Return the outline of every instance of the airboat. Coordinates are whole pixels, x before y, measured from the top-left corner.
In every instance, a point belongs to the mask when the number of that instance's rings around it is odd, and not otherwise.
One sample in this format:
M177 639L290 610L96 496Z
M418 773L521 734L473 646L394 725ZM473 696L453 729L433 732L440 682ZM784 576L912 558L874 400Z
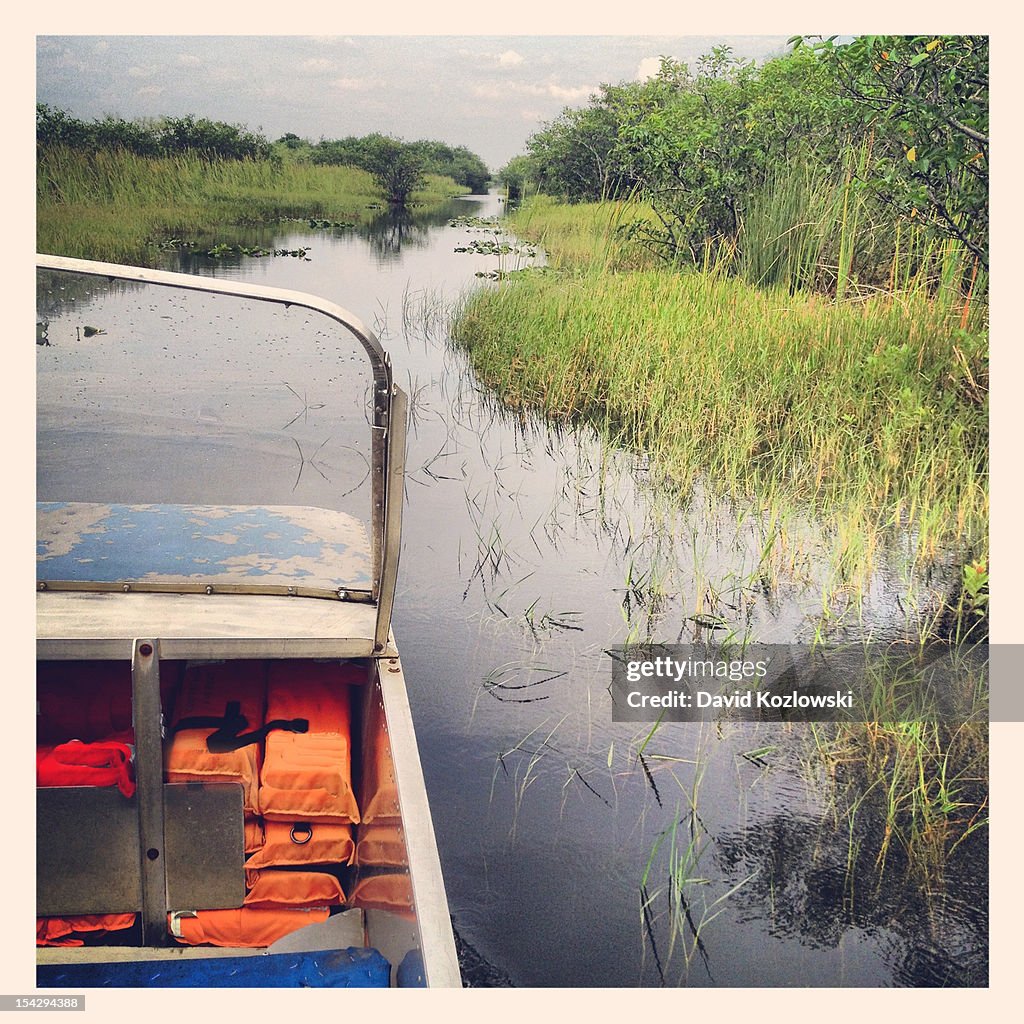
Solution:
M369 522L339 510L295 505L158 504L78 501L72 493L37 505L37 982L38 988L458 986L462 983L401 658L391 626L399 562L408 405L377 336L341 306L306 293L187 274L41 255L36 266L46 271L227 296L318 313L360 346L371 366Z

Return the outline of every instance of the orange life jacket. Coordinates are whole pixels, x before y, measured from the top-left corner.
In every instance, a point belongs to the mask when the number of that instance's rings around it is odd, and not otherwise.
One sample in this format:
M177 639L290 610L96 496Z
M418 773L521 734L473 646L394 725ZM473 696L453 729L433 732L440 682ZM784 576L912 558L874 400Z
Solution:
M355 850L351 825L331 823L288 823L269 821L264 823L264 841L261 848L246 862L247 869L320 864L352 864Z
M132 734L130 730L111 735L104 741L85 743L76 740L54 746L37 747L37 785L42 787L63 786L118 786L123 794L130 798L136 789L130 766ZM98 937L110 932L131 928L136 923L136 913L119 913L37 918L37 946L83 946L82 934L91 933Z
M37 946L84 946L83 934L92 933L97 936L104 936L107 932L128 929L134 925L136 918L134 913L85 915L63 918L57 917L37 918Z
M252 869L247 867L245 872L248 891L243 904L249 907L316 907L340 905L345 902L345 895L339 881L334 875L324 872L269 868L265 869Z
M245 855L257 853L264 846L265 840L264 824L261 818L247 814L244 819L244 851Z
M133 753L130 742L111 740L86 743L75 739L52 747L47 746L37 747L37 785L42 787L117 786L125 797L132 798L136 788L131 768Z
M271 662L267 694L267 717L277 719L305 718L309 724L307 733L271 732L266 737L265 756L260 776L259 803L266 821L355 823L359 821L359 812L351 782L351 721L349 685L364 681L364 671L356 666L334 662Z
M243 788L243 807L248 815L258 815L258 783L262 744L257 741L224 751L210 752L208 739L223 728L213 723L232 717L240 734L259 730L263 726L266 689L265 665L258 661L231 661L190 666L183 678L181 691L176 705L170 740L166 745L165 764L166 780L170 782L239 782Z
M168 931L179 943L187 945L211 944L215 946L255 948L269 946L284 936L304 926L324 921L331 915L328 906L311 908L265 908L243 907L239 909L205 910L184 913L180 912L168 914Z

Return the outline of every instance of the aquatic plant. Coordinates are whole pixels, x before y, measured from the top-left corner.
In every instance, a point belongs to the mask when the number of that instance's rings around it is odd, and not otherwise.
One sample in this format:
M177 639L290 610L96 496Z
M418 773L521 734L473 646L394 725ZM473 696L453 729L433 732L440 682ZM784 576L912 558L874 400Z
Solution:
M755 877L757 870L724 889L703 864L715 844L698 811L700 787L708 764L699 747L691 778L688 787L672 771L670 775L686 798L686 808L677 804L670 824L657 834L639 880L641 929L655 959L656 967L663 984L668 980L668 973L677 948L682 956L685 976L697 955L710 975L710 961L704 938L712 922L726 910L730 899ZM667 931L667 941L659 948L657 936ZM650 738L650 733L637 754L638 763ZM654 781L645 765L644 772L653 787Z
M854 724L813 728L813 762L825 770L835 819L845 823L851 842L849 864L854 865L867 851L863 846L870 841L876 881L887 871L898 870L906 874L911 882L929 891L938 889L953 856L972 836L988 827L988 741L986 723L966 722L958 724L908 721ZM863 822L878 823L866 832ZM860 878L860 885L871 884L869 879Z

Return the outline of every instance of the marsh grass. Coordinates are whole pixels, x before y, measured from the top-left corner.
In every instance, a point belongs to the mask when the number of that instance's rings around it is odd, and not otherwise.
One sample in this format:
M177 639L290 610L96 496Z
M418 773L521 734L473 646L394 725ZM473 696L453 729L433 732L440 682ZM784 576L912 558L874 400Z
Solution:
M809 786L823 801L824 816L847 835L847 900L883 884L887 876L927 894L942 893L948 867L960 849L988 827L988 648L933 644L929 650L907 645L899 655L894 647L885 658L866 661L864 722L809 723L804 731Z
M668 981L667 973L677 953L682 956L684 975L699 956L710 977L710 962L704 939L711 923L727 909L730 898L750 882L756 871L723 891L712 876L707 861L713 860L714 839L707 830L699 811L700 791L708 760L698 752L696 759L669 758L663 768L680 789L686 806L677 803L670 824L657 834L641 874L639 886L641 929L651 949L662 984ZM657 723L637 750L636 757L654 791L659 807L664 805L642 754L657 729ZM684 762L693 767L692 775L686 783L675 774L674 766ZM663 944L659 947L657 935L662 936Z
M769 599L783 576L824 581L817 636L823 637L870 589L879 564L897 565L910 639L983 640L988 630L987 281L955 243L930 241L914 226L873 223L851 184L855 163L833 179L797 168L777 174L748 208L739 244L708 251L700 267L659 266L622 229L638 211L620 203L563 207L539 198L515 215L513 227L544 245L554 272L527 275L471 297L459 313L452 336L467 349L476 372L510 410L537 409L558 420L589 422L610 446L638 453L663 492L693 506L696 495L731 504L753 533L761 555L730 574L705 567L695 531L692 580L673 579L673 586L693 585L691 618L739 619L751 600ZM984 722L892 721L889 682L879 679L870 723L808 727L814 776L824 779L833 822L847 838L847 899L896 874L927 892L941 888L949 863L987 827L987 730ZM704 841L697 824L680 819L657 837L641 881L641 923L649 938L668 919L669 946L654 950L660 971L681 942L687 965L701 950ZM626 599L640 606L646 566L623 555ZM657 618L638 619L624 600L624 621L631 637L651 633ZM805 526L826 539L809 566ZM949 593L937 596L931 568L951 576Z
M92 155L55 145L39 150L37 166L37 248L44 252L116 262L151 263L155 254L147 242L172 238L193 238L221 225L259 224L290 217L312 217L357 224L367 221L382 201L369 173L346 166L335 167L268 160L205 160L190 154L158 158L143 157L124 151L100 151ZM434 202L466 191L449 179L430 175L426 189L413 195L414 202Z
M967 327L971 305L985 307L987 300L987 277L963 246L954 241L931 239L920 223L880 220L853 183L865 170L867 150L849 151L838 174L797 162L771 167L761 188L749 198L736 247L730 251L729 269L751 284L795 291L811 290L843 299L882 292L899 297L923 290L961 311L961 327Z
M655 223L656 219L651 208L635 200L565 205L543 195L537 195L515 210L509 218L510 225L517 234L536 242L546 251L550 265L560 269L597 269L605 271L651 268L659 265L659 258L632 237L630 228L637 223Z
M836 566L841 577L858 579L872 567L882 531L894 528L913 531L918 555L929 560L948 544L978 556L987 551L987 338L967 311L973 329L960 329L961 312L922 290L898 297L880 295L841 304L819 295L760 289L728 275L645 270L614 274L536 275L472 296L459 315L454 334L469 352L477 373L512 406L538 406L557 418L589 420L611 443L648 454L656 472L684 495L702 478L724 495L772 510L800 508L830 523L836 538Z
M896 871L925 892L939 892L951 859L973 835L988 826L988 737L985 723L948 723L905 721L813 728L813 762L825 768L834 817L849 833L847 886L851 894L858 888L854 875L857 864L870 861L878 885L886 873Z

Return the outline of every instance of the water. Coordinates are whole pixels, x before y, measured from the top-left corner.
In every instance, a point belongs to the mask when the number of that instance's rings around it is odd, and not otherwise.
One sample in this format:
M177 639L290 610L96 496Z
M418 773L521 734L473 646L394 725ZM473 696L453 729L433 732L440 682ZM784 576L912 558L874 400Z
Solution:
M445 880L468 981L487 984L600 986L984 985L987 981L987 849L983 836L963 845L928 898L906 883L895 853L880 881L868 854L879 827L862 814L853 833L826 813L828 785L808 759L808 732L798 727L739 723L638 726L611 723L607 646L637 635L681 643L706 638L692 614L713 611L750 638L779 643L807 640L819 622L828 538L814 523L790 524L789 549L776 556L799 571L777 574L762 563L768 517L735 510L701 492L681 511L658 489L641 457L606 449L589 430L554 425L498 404L447 337L444 309L499 264L496 257L454 251L487 234L448 219L500 213L495 196L466 198L411 222L382 215L368 231L312 230L292 223L247 241L285 249L309 248L309 261L288 257L218 261L168 255L167 267L302 290L339 302L377 330L412 401L404 534L394 628L403 657ZM366 362L338 333L300 310L258 311L245 302L62 278L63 291L40 294L49 345L39 345L39 499L229 502L325 505L367 515ZM897 541L859 604L837 600L834 633L886 637L901 630L902 552ZM86 339L74 330L86 324L104 330Z

